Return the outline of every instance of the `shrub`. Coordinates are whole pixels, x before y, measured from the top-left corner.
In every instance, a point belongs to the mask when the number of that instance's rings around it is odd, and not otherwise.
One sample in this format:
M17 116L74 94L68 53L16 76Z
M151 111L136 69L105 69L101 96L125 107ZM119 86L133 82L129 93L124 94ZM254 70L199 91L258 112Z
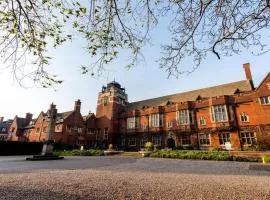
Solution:
M55 155L64 156L101 156L105 153L101 150L92 149L84 150L72 149L74 150L62 151L55 151L54 153Z
M229 152L225 151L200 151L192 150L194 151L176 150L160 150L151 154L151 157L170 158L187 159L193 159L208 160L227 161L233 161L231 160L238 161L253 162L257 162L260 160L257 158L239 157L235 157L231 156Z
M144 148L148 151L152 151L153 149L153 144L150 142L146 142L144 147L146 147Z
M270 155L266 156L263 156L262 159L264 162L265 163L270 163Z

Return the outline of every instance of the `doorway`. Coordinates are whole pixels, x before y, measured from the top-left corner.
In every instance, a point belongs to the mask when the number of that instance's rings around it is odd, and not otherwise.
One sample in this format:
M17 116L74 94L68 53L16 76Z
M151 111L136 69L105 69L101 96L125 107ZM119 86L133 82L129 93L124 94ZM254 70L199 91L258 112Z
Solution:
M167 147L169 148L173 148L171 149L175 148L175 140L172 138L168 138L167 143Z

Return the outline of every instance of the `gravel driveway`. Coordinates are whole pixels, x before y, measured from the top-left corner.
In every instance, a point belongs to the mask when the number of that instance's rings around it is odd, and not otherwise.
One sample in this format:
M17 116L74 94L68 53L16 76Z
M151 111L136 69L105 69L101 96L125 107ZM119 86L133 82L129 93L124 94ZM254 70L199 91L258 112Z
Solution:
M122 157L105 157L69 158L64 161L57 161L58 163L48 161L42 162L28 162L24 161L19 157L0 159L0 199L223 199L253 199L270 199L270 172L256 171L248 170L249 163L204 161L179 160L159 159L141 159ZM5 169L9 166L13 166L9 170ZM23 169L19 170L21 165Z

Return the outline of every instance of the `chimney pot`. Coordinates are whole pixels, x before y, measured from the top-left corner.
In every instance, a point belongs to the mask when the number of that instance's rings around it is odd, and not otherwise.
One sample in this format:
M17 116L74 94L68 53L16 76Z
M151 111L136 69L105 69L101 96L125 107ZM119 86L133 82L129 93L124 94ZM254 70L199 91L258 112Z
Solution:
M4 117L0 117L0 122L1 124L4 120Z

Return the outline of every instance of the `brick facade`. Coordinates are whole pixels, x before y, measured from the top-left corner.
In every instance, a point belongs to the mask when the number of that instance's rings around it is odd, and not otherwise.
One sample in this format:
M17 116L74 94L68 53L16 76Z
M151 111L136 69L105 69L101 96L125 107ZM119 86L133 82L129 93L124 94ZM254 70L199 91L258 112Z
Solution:
M115 81L107 84L98 95L96 114L91 113L83 117L80 112L81 103L80 100L76 101L73 110L67 112L61 113L56 112L56 119L54 135L53 135L55 142L72 145L84 145L94 147L99 146L105 148L111 143L118 147L125 148L139 149L148 141L161 148L168 147L172 147L186 149L223 149L225 142L231 142L235 150L254 148L270 149L270 72L257 88L254 87L250 67L248 63L243 65L246 78L246 80L239 81L207 88L135 102L128 103L128 96L125 90L120 84ZM45 140L48 123L46 113L41 112L37 119L24 122L24 126L18 128L17 116L10 127L10 137L13 140L41 141Z

